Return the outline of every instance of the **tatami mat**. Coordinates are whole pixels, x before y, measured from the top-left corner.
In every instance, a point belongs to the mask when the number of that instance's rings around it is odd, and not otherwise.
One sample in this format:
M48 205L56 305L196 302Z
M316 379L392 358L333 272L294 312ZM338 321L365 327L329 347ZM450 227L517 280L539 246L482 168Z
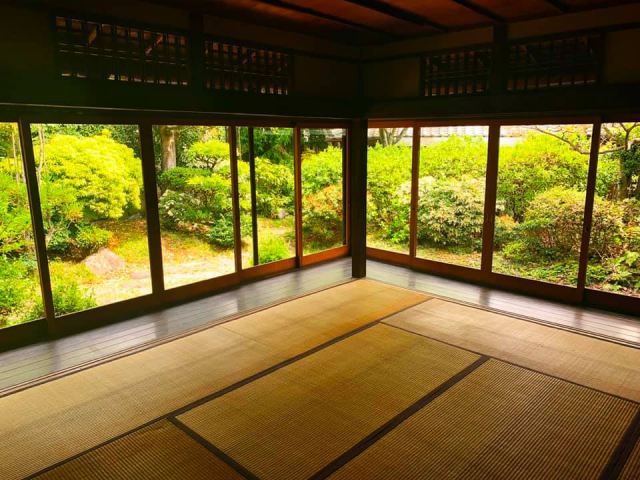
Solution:
M623 470L620 476L620 480L636 480L640 479L640 439L638 439L636 445Z
M596 479L604 468L638 408L636 404L589 389L495 360L490 360L426 406L338 471L330 478L345 479L545 479Z
M160 421L83 455L37 477L42 480L120 480L147 479L170 480L174 479L205 480L231 480L243 478L233 469L189 436L167 421Z
M432 300L407 310L386 320L387 323L462 347L514 363L636 401L640 401L640 350L507 316L438 299Z
M403 410L479 358L477 355L383 325L378 325L188 412L177 418L261 479L296 479L309 477Z
M4 397L0 399L0 430L5 441L0 442L0 478L9 480L26 476L131 430L292 356L365 324L426 299L425 295L367 280L360 280L300 298L230 322Z

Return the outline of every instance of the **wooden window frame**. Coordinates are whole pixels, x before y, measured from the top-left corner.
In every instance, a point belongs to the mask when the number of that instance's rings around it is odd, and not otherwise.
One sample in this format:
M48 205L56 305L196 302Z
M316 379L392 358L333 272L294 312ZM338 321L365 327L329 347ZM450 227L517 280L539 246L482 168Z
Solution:
M600 143L600 125L605 122L637 121L638 116L597 116L591 115L556 117L535 116L504 119L486 118L466 118L441 120L401 120L387 121L373 120L369 122L369 128L399 127L410 127L414 129L411 201L410 236L410 253L406 254L370 247L366 248L368 258L410 268L417 271L562 302L606 309L638 315L640 311L640 298L592 289L585 286L589 258L588 254ZM518 125L573 124L592 124L592 133L580 252L578 260L579 268L576 286L567 286L493 272L495 212L499 158L500 127ZM489 130L483 230L482 260L480 269L456 265L438 261L416 258L417 233L417 188L419 173L420 128L427 126L466 126L470 125L488 126Z
M292 258L246 268L242 268L241 257L237 168L237 127L286 127L294 130L294 147L301 128L343 128L348 139L351 133L349 122L345 121L310 120L293 117L273 117L217 114L203 115L189 113L164 115L152 112L132 111L105 114L91 109L72 110L47 107L40 110L0 114L0 121L15 123L19 126L21 150L25 172L40 281L45 314L44 318L0 329L0 351L48 338L61 336L101 326L235 288L243 284L349 255L350 244L309 255L297 255ZM138 129L145 196L144 203L147 214L146 218L152 293L73 313L56 316L53 307L53 300L40 198L36 175L31 126L39 123L136 125ZM169 289L165 288L163 271L154 151L153 147L152 126L161 124L178 125L219 126L228 127L232 176L232 198L234 225L234 250L235 272ZM300 166L301 154L298 146L294 152L294 164ZM301 211L296 210L296 231L301 224ZM297 231L297 251L301 246L301 237ZM300 202L301 191L296 191L296 205ZM342 177L347 190L349 177ZM348 153L346 159L348 175Z

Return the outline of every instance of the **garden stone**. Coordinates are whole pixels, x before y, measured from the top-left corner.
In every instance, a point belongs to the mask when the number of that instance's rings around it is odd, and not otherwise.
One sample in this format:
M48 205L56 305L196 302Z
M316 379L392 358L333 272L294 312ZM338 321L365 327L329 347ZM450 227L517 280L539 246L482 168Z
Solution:
M87 257L84 261L87 268L93 273L97 275L103 275L120 270L125 269L126 263L124 259L107 248L102 248L97 252Z

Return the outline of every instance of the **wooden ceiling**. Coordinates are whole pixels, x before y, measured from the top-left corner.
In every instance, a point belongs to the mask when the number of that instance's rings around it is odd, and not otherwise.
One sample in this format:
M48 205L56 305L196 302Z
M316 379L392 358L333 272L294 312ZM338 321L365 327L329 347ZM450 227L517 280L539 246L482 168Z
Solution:
M332 39L341 42L358 45L380 43L406 38L428 35L498 23L551 16L629 3L636 3L640 0L152 0L153 2L198 12Z

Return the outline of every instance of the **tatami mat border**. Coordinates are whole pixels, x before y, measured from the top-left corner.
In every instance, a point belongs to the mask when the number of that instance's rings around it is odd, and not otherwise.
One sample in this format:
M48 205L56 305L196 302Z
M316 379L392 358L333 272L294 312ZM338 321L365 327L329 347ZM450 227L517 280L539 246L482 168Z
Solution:
M331 346L383 322L387 318L405 311L432 299L429 297L422 301L395 311L314 347L275 364L252 375L177 409L162 415L132 429L47 467L27 477L31 479L73 460L133 433L152 424L162 420L168 420L174 423L173 418L183 413L244 386L250 383ZM296 297L293 300L334 287L323 288L323 289ZM186 335L182 335L171 339L175 340ZM399 287L404 290L411 291L410 289ZM206 440L200 438L199 443ZM250 315L246 314L239 317Z
M320 480L326 478L356 457L384 436L431 402L437 398L453 386L462 380L490 359L488 356L481 356L471 364L418 400L380 427L352 447L315 474L310 477L310 480Z

